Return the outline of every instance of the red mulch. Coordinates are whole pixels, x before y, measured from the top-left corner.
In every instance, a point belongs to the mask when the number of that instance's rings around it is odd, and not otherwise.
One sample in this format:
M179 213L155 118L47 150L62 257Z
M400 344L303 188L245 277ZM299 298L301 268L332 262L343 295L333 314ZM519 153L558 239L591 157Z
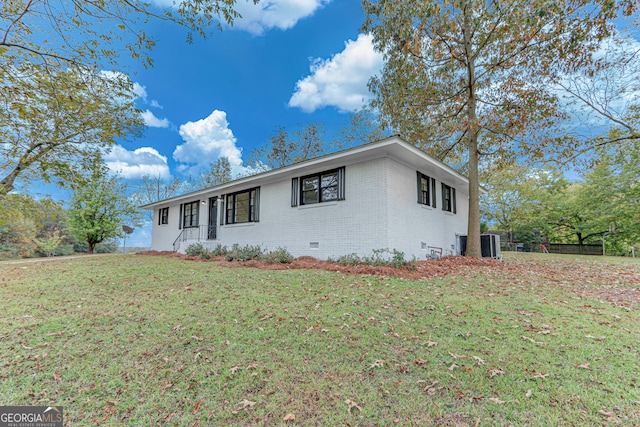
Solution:
M145 251L137 254L144 255L164 256L199 262L208 262L213 261L223 267L252 267L267 270L313 269L364 275L389 276L416 279L430 278L447 275L453 272L460 272L460 268L495 267L502 265L499 261L486 258L482 259L465 257L456 257L450 256L435 260L419 261L415 263L415 269L409 268L397 268L390 266L346 265L320 260L307 256L299 257L289 264L275 263L269 263L260 260L240 261L227 261L222 257L215 257L205 261L199 257L170 252Z

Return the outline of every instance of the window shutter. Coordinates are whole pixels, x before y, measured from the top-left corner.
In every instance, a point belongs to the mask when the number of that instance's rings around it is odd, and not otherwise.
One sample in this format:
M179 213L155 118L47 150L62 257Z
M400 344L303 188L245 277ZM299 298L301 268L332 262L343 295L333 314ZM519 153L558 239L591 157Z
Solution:
M191 226L198 226L200 225L199 221L200 205L201 205L200 200L197 200L196 203L195 222L195 224L192 223Z
M442 203L442 210L446 210L446 198L445 194L446 190L445 185L444 183L441 183L441 189L442 195L441 193Z
M258 188L255 188L255 203L254 210L255 208L254 217L254 222L259 222L260 201L260 187L256 187Z
M342 167L337 170L338 184L338 191L337 200L345 200L345 167Z
M422 175L418 170L417 173L417 203L422 204L422 192L421 187L422 183L421 181Z
M431 199L432 207L435 208L437 207L436 198L436 180L433 178L431 178Z
M291 195L291 207L295 207L298 206L298 192L299 194L298 187L298 178L296 177L297 178L292 178Z
M157 211L158 221L158 225L161 225L161 216L162 208L159 208Z
M223 226L224 224L225 213L226 211L225 204L226 198L224 194L223 194L219 197L222 199L222 203L220 203L219 216L220 216L219 221L220 226Z
M451 188L451 195L452 201L451 199L452 207L452 211L455 215L456 213L456 192L455 188Z
M179 229L182 229L183 217L183 204L180 204L179 221Z

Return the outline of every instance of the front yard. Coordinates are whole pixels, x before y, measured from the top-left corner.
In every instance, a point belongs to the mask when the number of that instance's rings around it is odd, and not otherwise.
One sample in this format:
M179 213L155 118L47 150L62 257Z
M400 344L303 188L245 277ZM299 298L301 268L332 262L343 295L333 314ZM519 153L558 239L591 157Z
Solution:
M473 426L538 425L640 425L640 260L588 257L511 254L504 263L466 264L462 261L443 270L446 260L432 266L438 273L422 279L308 269L267 270L157 256L110 255L26 264L0 263L0 338L2 342L0 376L0 405L63 405L66 426L221 425Z

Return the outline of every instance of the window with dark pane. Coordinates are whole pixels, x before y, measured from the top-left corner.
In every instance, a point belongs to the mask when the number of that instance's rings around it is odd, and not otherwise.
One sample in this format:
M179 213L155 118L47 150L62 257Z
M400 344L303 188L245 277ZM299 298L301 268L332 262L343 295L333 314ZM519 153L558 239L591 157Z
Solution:
M159 225L164 225L168 224L169 207L166 207L164 208L159 209Z
M190 203L184 203L182 212L183 210L182 224L184 228L197 227L198 225L199 201L195 201Z
M257 193L257 188L243 191L227 195L226 210L226 223L228 224L252 222L256 221Z
M302 193L302 204L319 203L319 181L320 181L318 176L314 176L312 177L308 177L302 178L302 185L301 189Z
M323 172L316 174L303 177L301 179L302 184L300 189L301 195L301 205L326 202L331 201L341 200L345 197L340 193L344 194L344 183L340 181L344 175L344 168Z

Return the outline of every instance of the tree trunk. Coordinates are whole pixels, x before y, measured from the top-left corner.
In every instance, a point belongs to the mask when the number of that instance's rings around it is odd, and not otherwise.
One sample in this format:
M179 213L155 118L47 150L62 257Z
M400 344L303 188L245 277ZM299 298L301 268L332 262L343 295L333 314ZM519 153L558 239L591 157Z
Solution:
M469 200L467 242L466 255L472 257L481 257L480 224L479 191L479 174L478 169L479 165L478 138L479 129L477 117L477 100L475 94L475 67L473 49L471 41L472 30L469 15L470 11L465 9L464 12L464 32L465 54L467 65L468 80L467 129L467 145L469 156L468 164L469 174Z
M92 254L94 253L94 249L96 244L95 242L88 242L88 254Z

